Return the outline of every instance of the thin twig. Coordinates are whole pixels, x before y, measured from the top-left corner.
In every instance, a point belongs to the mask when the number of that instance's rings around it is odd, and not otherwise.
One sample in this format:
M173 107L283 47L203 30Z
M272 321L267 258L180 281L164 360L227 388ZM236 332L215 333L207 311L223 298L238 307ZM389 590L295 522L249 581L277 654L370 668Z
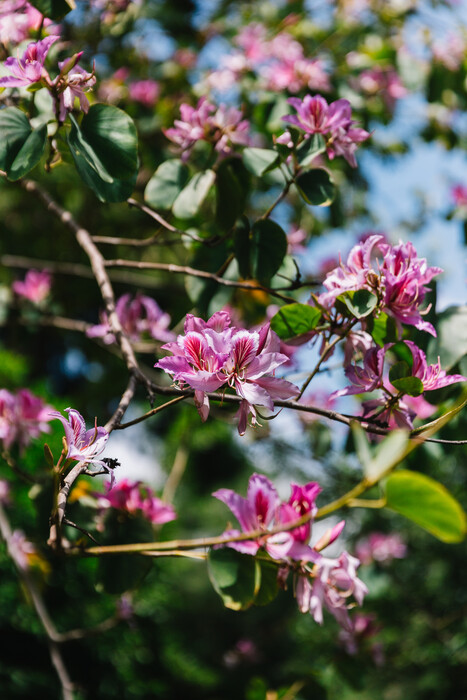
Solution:
M111 259L104 262L106 268L117 267L121 267L144 270L156 270L165 271L174 274L181 274L213 281L224 286L252 291L262 291L289 303L295 303L295 299L284 295L275 289L248 282L226 279L210 272L193 268L189 266L184 266L168 263L164 263L145 261L138 261L119 259Z

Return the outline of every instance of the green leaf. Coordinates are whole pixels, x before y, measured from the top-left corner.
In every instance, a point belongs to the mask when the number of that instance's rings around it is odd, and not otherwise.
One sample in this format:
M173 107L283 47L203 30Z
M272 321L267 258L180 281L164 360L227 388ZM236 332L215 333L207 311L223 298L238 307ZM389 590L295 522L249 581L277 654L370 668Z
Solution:
M444 486L430 477L419 473L406 470L401 470L389 476L386 483L386 493L387 507L405 516L425 529L439 539L448 543L454 543L464 541L467 525L466 515L460 504L447 490Z
M0 131L1 135L0 142L0 169L8 172L21 148L31 133L32 129L26 115L20 110L15 107L9 107L0 110Z
M324 152L326 149L324 138L321 134L313 134L311 137L302 142L296 151L298 162L301 167L305 167L311 163L316 156Z
M378 301L376 295L365 289L354 291L350 291L343 294L338 297L345 305L353 316L357 318L363 318L371 314L376 307Z
M208 556L208 574L214 589L222 599L225 607L235 610L245 610L252 605L260 588L261 569L255 558L249 555L242 554L231 548L210 549Z
M389 370L389 380L396 389L411 396L418 396L424 391L423 382L417 377L413 377L411 374L411 366L404 360L395 363Z
M126 113L113 106L97 104L92 106L79 125L73 115L70 113L71 128L68 134L68 143L76 167L83 181L93 190L102 202L117 202L126 200L133 191L137 175L137 137L135 125Z
M336 189L333 181L329 173L325 169L317 168L305 172L299 175L295 182L300 195L308 204L322 206L327 206L331 204L335 197Z
M251 249L251 266L253 275L261 284L268 284L273 276L279 269L287 252L287 238L285 233L279 225L268 219L260 219L254 223L252 228Z
M245 148L243 152L243 162L246 168L253 174L257 176L261 176L278 165L279 163L279 156L277 152L271 149L251 148Z
M403 378L392 380L390 379L392 385L399 391L410 396L419 396L423 393L424 389L423 382L419 378L415 377L403 377Z
M226 159L222 161L217 170L216 177L216 223L223 229L227 231L233 227L236 221L243 212L246 202L247 187L245 189L245 176L248 174L243 167L240 161L233 159Z
M251 251L250 240L250 226L247 217L243 216L237 223L234 230L233 240L234 254L237 261L240 274L244 279L249 279L252 275L250 264L250 255Z
M76 5L75 0L30 0L30 4L40 11L47 18L54 20L62 19L65 15L75 8Z
M214 183L215 179L215 173L211 170L207 170L203 172L195 174L177 197L173 205L172 211L177 218L184 219L188 219L195 216L207 196L209 191Z
M113 179L127 180L132 178L138 166L138 142L136 128L132 119L122 110L114 106L103 104L94 104L83 118L80 127L83 138L97 156L101 164Z
M187 182L189 175L189 171L187 166L177 159L172 159L164 162L159 166L149 181L145 189L144 198L149 205L155 209L160 209L169 210Z
M368 332L370 333L376 343L381 347L388 343L395 342L397 339L397 327L394 319L382 311L377 318L370 316L366 322Z
M306 304L296 303L292 303L281 308L271 319L271 329L278 334L281 339L286 340L306 333L314 329L317 325L321 317L322 313L319 309Z
M146 575L152 566L152 558L139 554L121 554L117 555L108 555L100 557L97 575L99 584L108 594L120 594L137 586ZM152 542L154 538L153 528L146 518L126 514L112 507L106 515L104 529L99 541L104 545L109 544L130 544L136 542Z
M260 572L260 586L253 603L258 606L263 606L268 604L274 600L277 595L279 590L278 579L278 570L277 566L268 562L261 561L259 562Z
M8 172L8 180L15 181L21 178L34 168L41 158L45 150L47 138L47 125L41 127L31 132L17 154Z

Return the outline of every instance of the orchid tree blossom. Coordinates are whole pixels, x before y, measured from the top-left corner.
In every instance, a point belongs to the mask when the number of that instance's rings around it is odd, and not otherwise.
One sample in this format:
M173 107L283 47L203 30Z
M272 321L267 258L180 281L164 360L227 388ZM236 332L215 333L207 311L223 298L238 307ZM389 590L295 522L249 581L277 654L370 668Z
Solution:
M441 268L428 266L425 258L418 258L414 246L409 242L392 246L386 242L384 235L374 234L352 248L346 261L328 272L323 284L327 291L319 295L318 300L321 305L331 309L339 296L345 292L366 289L378 297L378 309L384 311L395 319L401 332L401 324L411 325L418 329L436 336L436 331L430 323L422 319L430 308L421 309L427 293L431 290L426 285L437 275L443 272Z
M109 488L108 492L104 494L97 494L98 502L99 507L106 509L110 507L115 509L124 511L131 514L140 514L154 525L162 524L176 519L176 514L173 507L169 504L165 503L155 495L151 488L145 485L140 481L133 481L126 479L122 479Z
M115 310L125 333L131 341L136 342L140 341L145 333L155 340L166 342L175 339L175 334L167 329L171 323L171 316L162 310L154 299L145 295L137 294L134 298L128 293L123 295L117 300ZM106 312L101 312L101 323L88 328L86 335L92 338L101 338L106 345L115 343L115 336L112 331Z
M54 82L54 87L58 94L58 116L59 122L65 121L67 114L74 109L75 101L78 98L79 109L86 114L89 109L89 102L85 93L91 90L96 83L96 79L94 71L88 72L78 65L82 55L82 51L70 58L58 63L60 72Z
M24 281L18 280L13 282L12 287L14 293L30 301L35 304L39 305L46 299L50 292L51 284L51 276L49 272L45 270L38 270L30 269L26 274Z
M166 137L181 148L182 152L181 157L184 162L188 159L192 149L197 142L201 140L212 143L217 151L222 155L226 155L231 152L233 145L246 145L250 143L249 130L249 122L242 118L242 113L234 107L228 107L221 105L217 107L202 96L195 107L185 104L180 105L180 119L174 121L174 126L164 131Z
M10 57L5 60L4 65L13 75L0 78L0 87L27 87L41 81L46 85L51 85L51 80L47 71L44 67L45 60L52 44L60 37L56 35L51 35L37 42L30 43L21 58L16 58Z
M281 502L276 489L267 477L255 473L250 477L246 498L229 489L219 489L212 495L227 505L238 520L242 530L228 529L223 535L230 537L259 530L265 533L255 539L229 542L226 546L248 555L256 555L262 547L274 560L282 560L283 565L279 573L281 580L287 577L289 570L293 569L295 578L295 594L300 612L309 612L320 625L323 621L323 608L327 609L345 629L352 629L348 612L350 595L360 606L367 591L365 584L356 575L360 561L344 551L337 560L322 557L320 551L336 541L343 529L345 522L341 521L329 529L313 547L309 544L312 520L317 511L315 500L321 489L315 481L302 486L291 484L291 495L288 502ZM275 526L293 523L305 515L311 516L309 522L287 531L268 535L268 530Z
M41 398L34 395L27 389L20 389L15 395L4 389L0 389L0 439L7 450L16 442L21 451L34 439L40 436L40 434L50 432L50 412L52 407L45 404Z
M68 408L64 410L68 413L68 419L63 416L59 411L52 411L49 415L53 418L61 421L65 431L65 435L67 451L66 460L74 460L85 463L91 463L100 465L107 469L106 463L103 460L95 459L104 451L109 435L105 428L97 425L97 420L94 428L86 430L85 420L77 410L72 408Z
M239 421L238 430L241 436L246 432L248 416L252 415L252 424L256 423L255 405L265 406L272 411L274 407L274 399L283 399L298 396L300 389L288 381L274 376L275 370L290 359L280 352L280 340L267 324L257 331L238 330L230 325L230 315L225 311L216 313L207 322L188 314L185 324L185 335L179 335L176 341L162 346L174 356L162 358L154 366L170 373L181 389L186 383L195 390L195 402L202 419L206 420L209 414L209 400L206 394L224 387L231 387L242 400L238 414Z
M288 99L288 103L296 110L297 114L282 117L283 121L288 123L309 135L320 134L326 137L326 146L328 155L331 160L336 156L342 155L352 167L357 167L356 159L354 154L358 144L369 138L370 134L366 130L359 128L354 128L355 121L351 119L351 106L348 100L340 99L330 104L320 95L312 96L306 95L303 101L293 97Z

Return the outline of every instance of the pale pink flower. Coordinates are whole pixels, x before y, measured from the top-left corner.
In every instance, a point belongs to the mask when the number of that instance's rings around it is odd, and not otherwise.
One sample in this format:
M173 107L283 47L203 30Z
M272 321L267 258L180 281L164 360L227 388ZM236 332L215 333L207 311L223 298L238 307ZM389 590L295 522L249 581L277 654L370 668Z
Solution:
M18 44L27 38L31 30L37 30L43 20L42 14L25 0L2 0L0 8L0 43L7 44ZM50 23L50 20L45 20L45 24Z
M388 564L394 559L401 559L407 557L407 547L401 536L397 533L386 534L381 532L373 532L366 537L358 541L355 547L355 551L356 555L363 565L368 565L375 562Z
M154 525L161 524L177 519L173 507L169 504L165 503L155 495L151 488L145 485L140 481L131 481L127 479L123 479L115 484L106 494L97 494L99 506L106 508L111 507L116 509L125 511L131 514L140 514Z
M319 624L323 624L323 608L327 609L344 629L351 630L352 624L348 614L350 596L353 596L358 605L362 605L364 597L368 592L367 586L357 577L357 569L360 563L358 559L345 552L336 560L322 557L315 566L315 577L310 591L309 610L315 621Z
M12 287L13 291L19 296L21 296L27 299L33 303L39 305L46 299L49 294L51 286L51 276L49 272L45 270L40 271L31 269L26 274L24 281L17 281L13 282Z
M162 342L167 342L172 340L176 337L168 328L171 322L170 314L162 311L154 299L144 295L137 295L133 300L128 293L121 296L116 303L116 312L124 332L132 342L139 342L146 333L152 338ZM106 312L101 312L101 324L93 326L85 332L88 337L102 338L104 343L108 345L115 342L115 337L111 329Z
M381 631L381 626L377 624L375 615L358 613L352 617L352 630L342 628L339 630L338 639L340 643L348 654L353 656L357 654L361 645L366 643ZM385 659L382 644L379 642L371 642L369 645L369 650L374 662L378 666L383 666Z
M104 451L109 435L104 427L97 426L97 419L94 428L87 430L84 418L76 409L67 408L68 418L63 417L61 413L57 411L53 411L49 413L50 419L57 419L61 421L64 428L67 447L66 459L75 460L79 462L98 464L107 468L106 462L95 458Z
M79 108L82 112L87 113L89 109L89 102L85 93L92 89L96 82L94 70L90 73L81 68L78 64L82 54L82 51L71 58L59 63L60 75L53 81L58 92L59 104L59 112L58 117L60 122L64 121L68 113L74 109L76 98L79 103Z
M392 111L397 100L407 95L407 90L403 85L397 72L394 68L390 67L381 68L377 67L362 71L355 82L357 88L369 95L376 95L381 94L382 98L388 109Z
M345 375L352 385L340 390L333 392L332 397L336 397L370 392L382 387L383 379L383 369L385 349L378 346L372 346L364 355L362 367L350 364L345 369Z
M288 250L289 255L304 253L306 250L306 245L304 245L307 241L308 237L308 233L304 229L297 226L293 225L287 234Z
M20 569L25 570L29 568L32 561L37 559L38 555L36 547L26 538L25 533L21 530L17 529L12 532L11 536L8 540L8 549L11 556L15 563Z

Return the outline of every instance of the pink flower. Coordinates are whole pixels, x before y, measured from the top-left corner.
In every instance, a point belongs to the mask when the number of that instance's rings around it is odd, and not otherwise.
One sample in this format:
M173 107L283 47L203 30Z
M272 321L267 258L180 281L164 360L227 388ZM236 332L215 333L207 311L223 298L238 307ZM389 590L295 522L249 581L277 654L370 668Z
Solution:
M317 483L311 483L301 487L295 484L291 485L292 494L288 503L282 503L274 486L267 477L254 473L249 480L246 499L229 489L221 489L211 494L228 506L237 519L244 533L262 530L265 534L256 539L229 543L227 546L246 554L255 555L261 547L264 547L270 556L275 559L291 558L292 559L313 561L320 556L307 545L312 526L308 523L293 530L269 535L268 530L276 524L286 524L297 520L304 515L310 513L312 517L317 510L314 501L321 489ZM236 530L227 530L223 536L234 536L240 533Z
M97 464L106 467L104 460L97 460L96 457L102 453L105 448L109 435L105 428L97 426L97 420L94 428L86 430L86 426L83 416L75 409L67 408L68 419L64 418L58 411L49 412L49 417L59 419L64 427L67 446L67 453L66 458L80 462Z
M362 71L358 77L355 85L368 95L381 94L385 104L389 110L393 110L397 100L407 95L407 91L401 81L397 72L391 67L385 68L374 68Z
M148 79L146 80L136 81L129 84L129 94L131 99L139 102L150 109L155 105L160 93L160 84L153 80Z
M356 555L362 564L366 565L370 564L374 561L380 563L388 563L395 559L401 559L407 557L407 547L399 534L395 533L387 534L379 532L373 532L365 538L358 541L355 549Z
M437 363L429 366L426 361L426 356L424 352L416 346L414 342L406 340L405 343L411 351L413 358L412 375L420 380L423 385L423 391L429 391L441 388L463 381L467 381L467 377L459 374L447 375L445 370L441 369L440 361L439 357Z
M384 306L396 320L406 324L415 326L419 330L423 330L436 336L436 332L432 325L421 318L422 313L427 313L428 309L422 312L418 308L423 302L426 294L430 289L424 285L429 283L433 277L441 273L443 269L436 267L428 267L426 259L418 258L415 248L410 242L405 243L400 242L396 247L382 242L379 247L384 256L381 270L384 281Z
M410 242L404 243L400 242L396 247L385 242L384 235L373 234L351 249L346 264L342 263L328 273L323 283L327 291L320 295L318 300L321 305L330 308L338 297L345 292L366 289L380 297L380 308L395 318L397 322L415 326L419 330L423 330L436 336L436 332L431 324L423 320L422 316L429 310L420 310L429 288L425 286L435 276L443 271L439 267L428 267L426 259L417 257L416 250Z
M165 135L182 149L182 160L187 160L193 147L200 139L213 144L216 150L223 155L230 153L234 144L246 145L250 141L248 133L249 127L249 121L242 119L242 113L235 108L228 108L221 104L217 109L202 96L195 108L183 103L180 107L181 119L174 122L174 127L164 130Z
M357 144L369 138L370 134L362 128L353 128L354 122L351 117L351 106L347 99L340 99L328 105L327 101L320 95L313 96L307 95L302 102L299 98L289 98L288 102L293 106L298 114L284 116L282 119L308 134L320 134L328 136L326 145L329 158L332 159L336 156L342 155L353 168L357 165L354 154Z
M214 391L226 385L233 389L243 399L238 412L239 421L238 430L242 436L246 430L248 415L252 415L253 425L256 421L255 405L262 405L273 411L275 398L287 398L298 395L299 391L296 386L285 380L272 376L276 368L288 361L288 357L279 352L280 342L278 337L267 324L257 331L238 330L230 325L230 316L226 311L215 313L207 323L201 319L188 315L185 324L185 336L179 335L176 341L162 347L172 352L173 356L162 358L155 366L171 374L182 389L185 383L195 389L195 402L203 420L207 419L209 412L209 400L205 393Z
M61 72L53 82L58 92L59 104L59 113L58 117L60 122L65 121L67 114L74 109L75 100L78 99L80 110L87 114L89 107L89 102L85 94L95 85L96 81L94 70L90 73L81 68L78 63L82 55L82 51L72 57L58 64Z
M45 270L39 271L31 269L26 274L24 281L17 281L13 282L12 287L13 291L18 295L23 297L35 304L40 305L46 298L50 292L51 284L51 276L49 272Z
M171 322L171 318L169 314L161 310L156 301L147 296L138 295L132 300L130 294L125 294L119 298L116 304L116 312L125 333L131 341L136 342L140 341L143 334L147 332L153 339L163 342L171 341L176 337L168 328ZM86 332L86 336L102 338L104 343L108 345L115 342L115 337L111 330L106 313L102 312L101 317L102 323L91 327Z
M50 84L50 77L44 67L44 63L49 50L51 46L59 37L55 35L51 35L38 42L30 43L27 47L22 57L16 59L12 57L7 58L4 64L13 75L0 78L0 87L25 87L44 80L46 84Z
M382 386L382 379L385 349L375 346L366 351L363 360L363 368L356 365L348 365L345 369L345 375L353 385L334 392L331 396L335 398L339 396L358 394L365 392L370 392Z
M36 548L26 537L22 530L16 529L12 533L8 541L8 549L11 556L19 568L23 570L28 569L33 562L37 561L38 553Z
M28 37L30 30L37 30L40 25L43 18L41 13L24 0L2 0L0 11L0 43L7 44L18 44ZM47 24L51 20L45 20Z
M358 559L345 552L336 560L329 559L322 557L315 566L315 575L309 596L309 610L315 621L319 624L323 624L323 607L327 609L344 629L352 630L352 624L348 614L350 596L353 596L358 604L362 605L364 597L368 592L366 585L357 577L357 569L360 563Z
M288 254L292 255L302 253L306 251L306 246L304 245L307 241L308 237L308 233L303 229L295 225L292 226L287 235L288 249Z
M338 100L328 105L327 101L320 95L312 96L306 95L303 101L298 98L288 98L288 103L292 105L296 111L298 115L286 115L282 119L297 128L309 134L328 134L341 127L346 129L351 123L351 110L350 103L344 99Z
M20 389L15 396L3 388L0 392L0 438L7 450L15 442L19 443L20 451L24 449L29 443L43 432L50 432L49 422L51 406L45 404L41 398L35 396L27 389Z
M128 512L132 514L139 513L153 524L162 524L176 519L176 515L172 506L165 503L155 495L151 489L139 481L133 482L127 479L123 479L115 484L106 494L98 494L98 501L100 506L105 507L110 507Z

